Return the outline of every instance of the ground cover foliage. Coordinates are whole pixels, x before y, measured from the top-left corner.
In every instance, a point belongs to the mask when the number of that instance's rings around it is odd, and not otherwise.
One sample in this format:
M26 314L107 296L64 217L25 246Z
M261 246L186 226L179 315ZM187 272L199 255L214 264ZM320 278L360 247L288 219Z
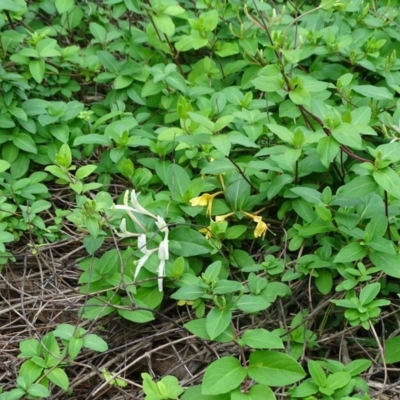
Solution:
M398 1L238 1L110 0L98 2L70 0L1 0L0 5L0 153L0 298L0 375L2 400L26 398L199 399L342 399L397 398L400 339L398 324L400 216L400 60L400 22Z

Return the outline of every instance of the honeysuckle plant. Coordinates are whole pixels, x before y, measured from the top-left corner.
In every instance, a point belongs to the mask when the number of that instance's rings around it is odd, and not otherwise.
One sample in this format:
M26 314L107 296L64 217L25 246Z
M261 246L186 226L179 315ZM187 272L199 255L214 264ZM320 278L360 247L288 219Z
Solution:
M189 203L193 206L207 206L206 215L211 217L212 211L212 206L214 198L224 192L220 191L212 194L208 193L205 193L198 197L192 198Z
M128 231L126 227L126 219L123 218L120 225L120 232L116 231L117 235L122 238L138 237L138 248L144 255L137 261L134 277L135 281L141 269L146 263L153 253L157 252L159 260L158 273L158 288L160 292L163 291L163 278L165 274L165 266L166 262L169 258L169 242L168 237L169 231L168 226L165 221L161 216L152 214L139 203L138 199L139 193L132 189L130 196L131 205L129 205L129 191L126 191L124 197L123 205L114 205L115 209L125 211L134 223L138 224L141 229L145 232L140 234L135 232ZM144 226L135 215L135 213L147 216L155 219L155 223L158 228L159 232L163 233L164 237L157 248L151 249L147 249L146 230Z
M398 24L400 13L397 2L356 0L345 2L326 0L308 2L149 0L92 2L0 0L0 106L0 266L8 262L8 243L28 236L38 254L60 238L82 242L90 257L78 262L80 292L87 296L81 317L96 320L111 313L139 324L154 320L153 311L172 299L185 306L192 333L204 340L230 341L240 348L210 366L201 385L189 387L181 400L198 400L210 396L235 399L252 398L275 399L276 386L289 386L303 378L305 373L284 352L306 359L323 357L324 335L339 329L347 335L347 326L364 327L351 340L358 341L362 335L384 342L378 334L397 335L393 314L380 315L393 295L399 293L400 159ZM300 293L307 296L313 315L287 323L306 301L291 301L278 308L287 347L264 329L251 329L248 322L261 323L268 308L276 315L276 296L284 293L294 299ZM324 365L333 375L309 367L313 388L306 382L293 398L324 396L345 399L354 383L339 388L337 382L346 382ZM386 341L387 362L400 362L400 335ZM137 190L125 192L123 204L113 207L112 189L122 184ZM110 249L110 228L129 245ZM165 380L148 397L162 395L168 399L182 395L164 390ZM282 234L270 241L267 220L283 227ZM16 381L32 398L40 397L40 387ZM328 308L318 307L325 298L332 301ZM351 378L363 370L352 367ZM55 214L57 226L47 226ZM321 349L306 344L314 339ZM287 280L296 291L290 296ZM288 387L281 390L289 397L292 393ZM378 360L372 346L370 358ZM120 219L114 227L114 211ZM75 239L71 224L78 228Z

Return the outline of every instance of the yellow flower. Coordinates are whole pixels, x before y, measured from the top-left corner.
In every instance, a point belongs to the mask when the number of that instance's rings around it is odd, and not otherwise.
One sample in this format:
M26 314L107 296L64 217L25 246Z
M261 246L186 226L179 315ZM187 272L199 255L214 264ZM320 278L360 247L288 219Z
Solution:
M190 201L191 206L207 206L207 208L206 215L207 215L211 216L212 208L212 203L215 197L218 195L223 193L224 192L220 191L213 194L205 193L202 195L198 197L196 197L190 200Z
M216 216L215 218L215 222L219 222L224 221L230 216L234 214L234 212L229 212L231 213L228 213L224 215Z
M253 219L253 221L257 223L254 233L254 236L255 238L262 237L264 240L265 236L265 235L268 229L268 224L263 221L261 216L255 216Z
M260 237L265 238L265 235L268 229L268 224L263 221L261 216L259 216L255 214L244 212L245 215L250 218L255 222L257 223L256 227L254 231L254 237L256 238ZM261 209L259 212L262 211Z
M203 228L199 230L199 232L205 234L205 237L207 240L211 238L212 236L212 234L211 227L206 227L208 228Z

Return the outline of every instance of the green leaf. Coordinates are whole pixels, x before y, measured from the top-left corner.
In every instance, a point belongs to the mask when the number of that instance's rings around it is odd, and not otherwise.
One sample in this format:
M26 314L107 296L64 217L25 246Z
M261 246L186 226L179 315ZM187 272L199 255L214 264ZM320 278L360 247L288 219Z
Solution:
M334 391L344 387L349 383L351 379L351 375L349 373L345 372L338 372L327 376L326 388Z
M393 98L393 94L385 87L381 87L370 85L361 85L357 86L353 86L351 89L360 94L370 99L377 100L392 100Z
M188 112L188 116L189 115L191 120L199 124L208 130L212 132L215 130L215 124L208 118L198 113L192 112Z
M40 384L33 383L29 385L27 392L29 394L32 396L36 396L40 398L48 398L50 395L50 391L44 385ZM12 400L13 398L14 397L11 396L7 397L7 400Z
M246 313L254 313L265 310L271 305L266 299L261 296L249 295L243 295L237 302L237 307L242 311Z
M106 51L97 51L97 58L98 56L100 62L105 69L111 72L116 73L119 71L119 66L118 62L115 57L108 52Z
M83 242L85 248L87 252L91 255L97 250L100 248L104 241L104 236L100 236L94 237L90 235L84 237Z
M294 103L298 105L309 105L311 101L311 95L309 91L303 88L297 87L295 89L289 92L289 96L293 103Z
M251 190L249 184L240 176L235 182L227 187L225 191L226 200L227 199L231 205L233 210L238 211L244 210L249 199Z
M361 305L368 305L371 301L375 299L375 298L379 293L381 288L381 284L378 282L376 282L371 284L367 284L360 292L359 298L360 300Z
M221 135L213 136L211 137L211 141L212 145L224 155L227 156L229 155L231 148L231 142L226 134L219 134Z
M364 145L360 135L354 128L351 124L342 123L331 131L333 138L337 140L337 142L341 144L358 150L362 149Z
M59 387L64 390L67 390L69 385L69 380L67 375L63 369L57 367L53 369L48 371L47 376L51 382L52 382Z
M321 220L318 219L307 226L300 229L299 230L299 235L305 238L311 237L317 234L331 232L336 230L335 226L330 222Z
M212 32L217 26L219 18L219 14L217 10L213 9L212 10L202 13L200 18L202 19L202 26L205 31Z
M31 136L25 133L19 132L18 134L14 135L13 142L14 145L22 150L26 151L28 153L37 154L37 148L35 143Z
M387 167L383 169L373 172L373 177L380 187L381 187L385 190L391 195L400 200L400 177L391 167Z
M164 15L159 16L153 15L153 20L158 30L165 34L169 37L172 37L175 31L175 26L170 16L164 14Z
M260 328L261 329L248 329L244 332L242 336L238 341L240 346L248 346L255 349L280 349L284 348L283 342L279 336L264 329Z
M372 112L370 107L365 106L361 106L351 111L351 121L352 125L356 125L367 126L369 123L371 118L371 114Z
M118 89L122 89L127 87L131 85L133 81L133 78L125 76L118 76L114 82L114 88L118 90Z
M283 141L285 142L293 145L294 133L292 132L288 129L280 125L274 124L267 124L268 129L276 135Z
M152 380L151 376L147 373L143 373L142 372L141 377L143 381L143 390L144 392L147 396L148 397L152 395L160 395L160 392L158 387L156 383ZM163 397L159 397L160 400Z
M2 160L0 160L0 172L3 172L9 170L7 169L11 167L11 165L9 162Z
M93 334L88 334L83 337L83 347L85 347L95 351L102 352L107 351L108 349L108 344L101 338L97 335Z
M0 3L0 10L7 10L13 12L19 13L24 11L26 8L26 2L24 1L2 0Z
M94 172L97 168L97 166L95 165L87 165L82 167L81 167L77 170L75 175L77 179L81 180L85 178Z
M290 189L290 190L301 197L305 200L310 203L319 204L321 201L321 193L314 189L306 187L297 187Z
M379 268L386 274L392 277L396 278L400 278L400 254L389 254L385 253L375 252L370 255L370 259L375 266Z
M325 268L320 268L322 269L318 269L318 275L315 280L316 286L320 293L324 295L328 294L332 289L333 285L333 280L332 275L329 269Z
M89 134L85 135L82 135L77 137L74 141L74 146L77 146L85 144L94 144L102 146L110 146L112 143L111 139L104 135L96 134Z
M172 195L174 200L182 201L190 185L190 179L187 171L180 166L174 163L168 166L166 178L168 187Z
M51 134L57 139L63 143L67 143L69 138L69 127L66 125L56 125L58 126L53 126L51 130Z
M185 13L186 11L184 8L179 5L175 4L176 5L169 5L164 11L164 13L172 16L176 16Z
M232 319L232 312L229 310L225 310L214 307L208 314L206 318L206 326L207 332L211 340L213 340L223 332L229 325Z
M206 166L201 169L201 173L204 174L218 174L236 170L235 166L229 159L225 158L226 159L221 159L212 161L207 163Z
M385 350L384 355L385 361L387 364L391 364L396 363L400 361L400 336L394 336L386 341L385 346Z
M283 80L281 76L279 75L273 76L269 76L261 75L256 78L251 81L251 82L257 90L259 90L265 92L276 92L282 89L283 85Z
M19 345L20 351L19 357L29 357L40 356L42 352L43 347L37 339L28 339L21 341Z
M340 144L336 140L336 139L330 136L328 136L319 140L317 146L317 153L320 158L321 163L328 168L330 164L334 159L338 153L340 148Z
M249 377L259 383L273 387L290 385L304 378L306 374L300 364L293 358L285 354L271 351L256 351L251 353L249 362L248 373Z
M375 192L379 188L376 182L373 177L369 175L359 176L354 178L347 184L339 188L338 193L341 197L354 198L360 198Z
M238 387L246 377L246 369L240 364L239 360L231 356L227 356L215 361L206 369L202 384L202 394L209 395L215 395L227 393Z
M184 285L183 287L179 288L176 292L171 295L171 298L179 300L196 300L201 297L205 294L205 289L201 287L192 285Z
M55 6L59 14L62 14L71 11L75 5L75 0L55 0Z
M25 377L25 381L29 384L34 382L35 381L41 376L43 371L43 367L39 366L38 363L34 362L31 358L22 364L19 370L19 376L24 377ZM44 362L43 358L42 361Z
M239 53L239 48L238 44L234 42L235 43L225 43L216 51L215 52L218 56L222 58L237 54Z
M59 324L54 331L54 335L57 337L64 339L68 341L74 336L77 330L78 329L74 326L69 324Z
M71 359L73 359L78 355L82 348L83 340L84 339L73 337L72 337L69 342L68 347L68 353Z
M118 314L122 317L130 321L138 323L146 323L154 320L154 316L150 311L146 311L142 310L134 311L119 309Z
M343 263L350 262L363 259L367 254L367 251L365 247L358 243L351 243L342 248L336 256L334 260L335 263Z
M308 363L308 369L314 383L318 385L320 387L325 387L326 383L326 375L318 362L311 360Z
M239 388L233 392L232 392L230 400L261 400L259 399L266 400L276 400L275 395L271 388L265 385L256 384L250 388L247 394L242 393Z
M177 227L171 231L169 235L170 245L170 252L178 256L189 257L204 254L208 254L212 248L209 242L205 238L202 234L187 227Z
M107 32L105 28L97 23L93 22L92 21L89 25L89 29L91 33L97 42L101 43L105 43L106 41Z
M37 60L31 60L29 63L29 70L32 76L37 83L41 83L43 81L45 70L45 63L43 59L39 59Z
M186 329L200 338L204 340L211 340L207 332L206 325L206 318L199 318L201 319L196 319L189 322L184 325ZM233 330L230 325L226 330L217 337L216 336L215 341L222 343L232 342L235 338Z

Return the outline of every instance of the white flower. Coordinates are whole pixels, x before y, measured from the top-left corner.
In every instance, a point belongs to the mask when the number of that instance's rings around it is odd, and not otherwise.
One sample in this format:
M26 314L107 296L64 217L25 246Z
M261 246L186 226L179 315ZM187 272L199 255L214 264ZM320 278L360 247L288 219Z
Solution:
M165 221L162 217L158 216L156 218L156 224L160 231L165 234L164 238L161 242L158 249L158 256L160 263L158 269L158 285L159 291L163 291L163 277L165 274L165 266L166 262L169 258L169 242L168 238L169 230L167 225Z
M155 219L155 223L160 232L165 235L158 248L147 250L146 241L146 235L128 232L126 228L126 220L122 219L120 226L120 233L116 232L118 236L123 238L140 236L138 238L138 248L144 255L138 260L134 276L135 281L141 269L145 264L153 253L158 250L158 257L160 261L158 268L158 285L159 291L163 291L163 278L165 274L165 268L166 262L169 258L169 238L168 240L169 231L168 226L163 218L159 216L156 216L140 205L137 198L140 193L136 194L135 190L131 190L131 207L128 203L129 190L125 192L123 205L116 205L115 210L124 210L136 224L138 224L145 233L146 231L144 225L137 219L134 213L138 213L149 216Z
M154 218L156 218L156 224L160 231L167 234L168 236L169 229L168 231L168 227L165 221L162 217L158 216Z
M135 211L144 215L147 215L155 219L157 218L156 216L148 211L143 207L140 205L137 199L137 198L140 193L140 191L136 196L136 194L135 190L132 190L131 193L131 202L133 206ZM127 198L127 196L129 192L128 190L125 195Z
M151 213L141 206L137 199L138 194L136 194L135 190L131 190L131 200L132 206L129 206L128 202L129 192L128 189L125 193L124 198L123 205L116 205L115 208L117 210L122 210L126 211L129 216L134 222L138 224L143 231L146 232L144 225L137 219L133 213L137 213L149 216L156 219L156 216Z
M400 118L399 121L398 126L394 125L392 125L392 127L396 132L400 134Z
M126 226L126 220L124 217L121 221L119 229L120 229L120 232L114 229L115 232L117 236L123 238L133 237L137 237L140 235L138 234L127 231Z
M169 250L168 243L169 245L168 237L168 233L166 233L166 235L162 242L160 244L158 250L158 257L160 261L160 263L158 269L158 287L160 292L163 291L163 278L165 274L165 266L166 262L169 258Z
M139 260L137 264L134 276L134 280L136 280L137 276L139 273L141 269L145 264L151 255L156 251L157 251L157 248L149 250L146 245L146 236L147 235L143 234L139 236L138 241L138 248L144 255Z

